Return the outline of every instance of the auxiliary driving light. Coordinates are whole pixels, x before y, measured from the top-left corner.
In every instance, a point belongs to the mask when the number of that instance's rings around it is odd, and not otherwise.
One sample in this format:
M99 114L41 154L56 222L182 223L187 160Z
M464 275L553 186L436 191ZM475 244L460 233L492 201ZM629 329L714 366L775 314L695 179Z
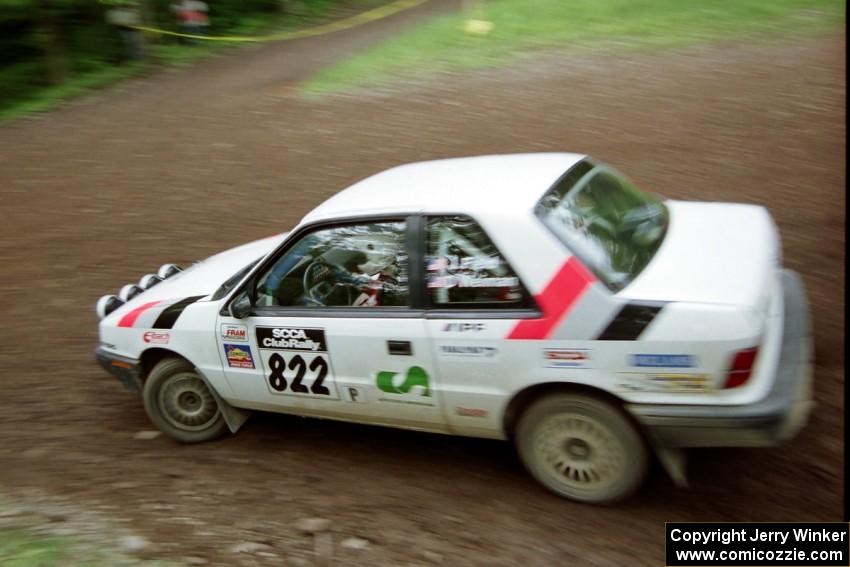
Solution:
M159 269L157 273L159 278L166 279L182 271L182 268L181 268L175 264L163 264Z
M121 288L118 293L118 297L125 302L129 301L140 294L144 291L142 288L135 284L127 284Z
M147 290L161 282L162 278L155 274L147 274L139 280L139 285L142 289Z
M108 294L101 297L97 302L95 307L97 315L101 319L108 315L124 304L124 301L114 294Z

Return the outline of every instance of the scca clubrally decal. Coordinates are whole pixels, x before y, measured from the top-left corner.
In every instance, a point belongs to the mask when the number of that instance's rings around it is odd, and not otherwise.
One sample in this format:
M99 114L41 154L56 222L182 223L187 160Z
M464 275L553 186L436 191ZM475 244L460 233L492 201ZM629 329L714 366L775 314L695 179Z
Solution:
M257 341L267 387L272 394L339 400L339 397L327 350L324 330L320 329L293 327L258 327L256 329Z

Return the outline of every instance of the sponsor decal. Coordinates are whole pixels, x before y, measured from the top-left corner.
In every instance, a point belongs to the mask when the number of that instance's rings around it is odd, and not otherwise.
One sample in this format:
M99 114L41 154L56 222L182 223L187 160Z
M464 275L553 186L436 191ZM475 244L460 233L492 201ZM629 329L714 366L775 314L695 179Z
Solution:
M166 332L147 331L143 335L143 339L145 343L158 344L168 344L170 339L170 333Z
M491 358L495 357L499 352L498 348L486 346L456 345L438 345L438 351L441 356L452 357L464 357Z
M466 322L462 323L454 322L456 323L446 323L440 330L444 332L472 332L483 331L487 328L484 323L470 323Z
M428 406L435 405L431 393L429 377L426 371L418 366L413 366L407 370L406 374L399 380L400 372L381 371L376 374L376 385L383 393L391 395L389 397L383 396L378 399L379 401Z
M574 257L571 257L540 293L535 295L536 302L543 311L543 317L536 319L530 319L519 321L506 338L514 340L539 340L546 339L591 285L596 282L596 278Z
M690 368L696 366L696 357L692 355L672 354L631 354L629 357L630 366L639 367L668 368Z
M269 349L316 352L326 352L325 335L323 330L319 329L284 327L257 327L257 339L260 349Z
M701 373L620 373L617 386L623 389L633 391L674 392L681 393L705 391L711 389L710 375Z
M479 277L467 275L454 275L438 276L430 275L427 281L427 288L447 288L515 288L519 286L519 279L516 277Z
M366 402L367 400L363 392L358 388L349 386L342 388L343 396L346 401L350 402L359 403Z
M552 368L591 368L590 350L586 349L543 349L544 366Z
M495 271L502 267L503 263L502 259L496 256L488 256L484 257L470 256L460 257L457 255L448 255L444 256L431 256L427 257L427 271L440 271L447 270L452 271L459 270L482 271L486 270L491 271Z
M248 342L248 333L246 325L223 324L221 327L221 339L232 342Z
M324 329L293 327L256 327L256 336L267 387L271 394L339 400L339 396L328 354Z
M229 367L238 368L246 368L251 369L255 368L252 354L250 346L246 345L240 345L228 344L224 343L224 348Z
M459 406L455 408L455 412L458 416L471 417L484 418L490 414L487 410L474 408L467 408Z

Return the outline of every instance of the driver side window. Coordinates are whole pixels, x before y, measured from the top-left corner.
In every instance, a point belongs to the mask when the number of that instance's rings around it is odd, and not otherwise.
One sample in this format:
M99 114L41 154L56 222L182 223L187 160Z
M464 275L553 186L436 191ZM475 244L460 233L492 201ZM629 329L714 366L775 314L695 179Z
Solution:
M405 246L405 223L399 221L356 224L318 229L304 236L285 253L258 281L257 306L322 307L372 307L408 305L408 261Z

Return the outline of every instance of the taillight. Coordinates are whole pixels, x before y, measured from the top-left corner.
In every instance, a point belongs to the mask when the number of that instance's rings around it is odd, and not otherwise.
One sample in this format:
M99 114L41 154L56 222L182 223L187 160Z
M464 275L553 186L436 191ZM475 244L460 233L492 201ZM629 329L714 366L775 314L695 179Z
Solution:
M724 389L734 388L745 384L752 374L752 370L758 353L758 348L754 347L738 351L735 355L728 373Z

